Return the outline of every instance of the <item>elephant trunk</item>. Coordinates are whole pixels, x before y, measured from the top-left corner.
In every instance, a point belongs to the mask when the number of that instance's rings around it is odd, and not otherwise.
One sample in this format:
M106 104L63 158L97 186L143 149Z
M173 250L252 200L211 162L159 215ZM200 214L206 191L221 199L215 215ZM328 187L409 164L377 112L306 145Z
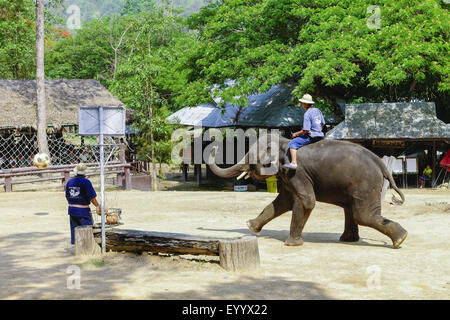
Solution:
M250 166L248 163L248 154L239 162L231 167L227 168L219 168L215 162L215 153L218 149L214 149L215 151L211 155L208 163L212 172L216 175L223 178L230 178L242 175L243 172L246 172L250 170Z

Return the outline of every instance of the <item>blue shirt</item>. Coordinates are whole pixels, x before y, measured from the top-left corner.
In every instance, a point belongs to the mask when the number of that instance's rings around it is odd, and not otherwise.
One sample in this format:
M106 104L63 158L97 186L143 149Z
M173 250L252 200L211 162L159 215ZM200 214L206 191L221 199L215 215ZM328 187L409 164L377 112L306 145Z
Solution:
M305 113L304 115L303 130L308 130L311 137L324 137L324 133L322 131L322 127L325 123L324 117L322 113L318 108L310 107Z
M96 197L97 195L90 181L83 177L74 177L67 182L65 189L65 195L67 200L69 204L82 205L89 205L91 199ZM73 207L69 206L68 210L68 214L73 216L86 217L90 217L90 208L81 208Z

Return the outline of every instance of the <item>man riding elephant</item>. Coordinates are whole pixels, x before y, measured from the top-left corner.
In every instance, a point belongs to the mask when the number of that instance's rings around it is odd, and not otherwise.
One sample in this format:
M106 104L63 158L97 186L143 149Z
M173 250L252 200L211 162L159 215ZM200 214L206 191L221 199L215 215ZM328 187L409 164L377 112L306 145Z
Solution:
M303 127L302 130L293 134L292 137L293 138L289 144L289 149L291 157L291 162L282 166L289 169L297 169L297 150L305 145L319 141L324 138L324 132L323 134L322 129L325 124L324 117L322 113L318 108L314 108L313 106L315 102L312 100L312 96L306 93L300 100L302 106L306 111L304 115Z

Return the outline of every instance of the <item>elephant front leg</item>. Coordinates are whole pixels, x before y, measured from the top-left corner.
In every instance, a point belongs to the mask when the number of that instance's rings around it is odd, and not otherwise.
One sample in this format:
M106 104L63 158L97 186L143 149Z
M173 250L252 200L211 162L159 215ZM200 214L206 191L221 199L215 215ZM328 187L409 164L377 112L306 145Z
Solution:
M298 203L294 204L292 215L289 238L286 240L285 245L290 246L299 246L303 244L302 233L304 227L311 213L312 209L308 209L304 207L302 203L299 200Z
M354 221L353 214L352 210L349 208L344 208L345 216L345 226L344 233L340 236L340 241L345 242L355 242L359 241L359 235L358 224Z
M250 230L255 233L259 233L266 224L275 218L288 211L292 210L292 197L288 191L284 187L280 187L280 192L276 199L272 203L265 207L263 211L254 219L248 220L247 225Z

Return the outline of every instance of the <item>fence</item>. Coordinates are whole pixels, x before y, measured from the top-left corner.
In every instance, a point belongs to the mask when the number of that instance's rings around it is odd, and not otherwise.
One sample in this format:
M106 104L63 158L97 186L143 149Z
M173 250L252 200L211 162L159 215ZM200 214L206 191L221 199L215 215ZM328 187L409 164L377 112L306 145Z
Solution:
M64 186L66 182L70 179L70 173L76 165L58 165L56 166L50 166L47 168L42 170L35 167L17 168L1 170L0 173L0 186L3 184L6 192L11 192L13 184L20 184L56 180L60 180ZM131 190L131 180L130 171L131 165L126 163L121 163L117 161L115 162L111 162L105 166L105 175L113 174L117 174L117 183L119 184L127 190ZM96 164L87 164L89 169L87 174L87 176L100 175L99 168Z
M75 165L81 162L85 163L91 170L90 176L99 174L98 170L100 157L99 152L98 139L95 137L81 137L75 134L71 134L64 136L48 135L48 142L49 150L51 161L51 166L43 170L37 169L33 164L33 156L38 153L37 142L37 136L24 134L18 135L13 134L6 136L0 136L0 184L6 192L12 191L12 186L16 184L21 184L55 180L60 180L64 185ZM117 182L127 189L131 189L131 180L130 175L131 165L126 163L125 156L125 145L110 137L105 137L104 145L106 169L106 174L117 174Z
M91 137L85 138L74 135L66 137L49 136L48 141L49 151L52 165L59 165L76 164L80 162L89 163L99 163L99 150L97 138ZM0 136L0 170L7 169L20 168L32 166L33 157L38 152L36 135L10 135L6 137ZM105 160L112 161L119 161L120 142L110 137L105 137Z

